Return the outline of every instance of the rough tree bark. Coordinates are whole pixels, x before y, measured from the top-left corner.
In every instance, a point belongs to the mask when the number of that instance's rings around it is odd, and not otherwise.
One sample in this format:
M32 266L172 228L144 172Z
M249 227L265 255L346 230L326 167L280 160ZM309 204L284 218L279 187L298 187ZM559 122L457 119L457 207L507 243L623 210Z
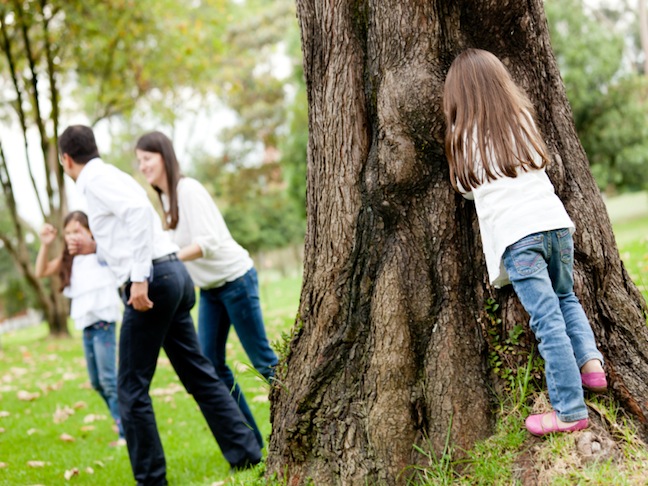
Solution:
M451 61L462 49L472 46L490 50L500 57L529 94L537 108L540 126L555 160L548 174L577 225L575 285L607 360L607 369L616 397L645 425L648 412L648 362L646 304L622 266L607 214L575 132L564 89L550 45L542 1L428 0L339 1L297 0L309 102L308 213L303 285L299 313L288 355L271 396L273 430L269 447L268 472L285 478L291 486L313 480L315 484L397 484L404 481L404 467L422 461L412 446L427 441L441 454L448 431L453 444L464 449L492 433L493 418L483 329L486 299L491 296L501 303L504 328L529 321L509 288L497 292L489 286L473 206L452 191L442 144L444 128L441 99L444 76Z
M56 67L57 52L50 38L52 11L56 9L44 1L39 2L36 15L31 7L15 0L11 6L6 2L0 3L0 54L5 62L0 67L12 88L7 91L8 96L16 96L11 106L15 111L23 137L26 166L42 218L59 228L67 208L62 167L58 163L57 141L59 110L59 97ZM11 234L0 234L0 239L27 283L33 290L47 320L51 336L68 336L68 300L58 291L59 283L58 277L54 277L49 287L35 276L32 258L28 252L26 238L28 226L18 213L13 185L2 144L0 139L0 178L6 209L13 227ZM37 185L29 150L28 131L33 125L39 134L45 176L46 201L42 200ZM48 125L53 130L53 136L48 136ZM57 247L61 247L62 237L58 237ZM46 103L42 100L46 95L50 95ZM40 67L42 60L45 66L43 72ZM44 77L47 81L44 89L42 84Z

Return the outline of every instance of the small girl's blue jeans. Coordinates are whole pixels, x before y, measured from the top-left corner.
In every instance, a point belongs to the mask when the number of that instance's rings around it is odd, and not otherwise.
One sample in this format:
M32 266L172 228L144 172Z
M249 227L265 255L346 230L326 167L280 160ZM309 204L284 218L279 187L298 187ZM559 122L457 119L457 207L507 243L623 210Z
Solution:
M100 395L106 403L114 420L118 427L120 437L124 436L119 410L117 392L116 351L116 338L115 323L100 321L83 329L83 342L89 378L92 386Z
M503 262L518 298L530 316L530 326L539 344L539 351L545 362L545 375L550 401L560 421L571 422L587 418L588 412L585 403L579 368L592 359L599 359L603 364L603 358L597 347L591 327L580 303L573 291L573 240L569 229L559 229L528 235L507 248L503 256Z

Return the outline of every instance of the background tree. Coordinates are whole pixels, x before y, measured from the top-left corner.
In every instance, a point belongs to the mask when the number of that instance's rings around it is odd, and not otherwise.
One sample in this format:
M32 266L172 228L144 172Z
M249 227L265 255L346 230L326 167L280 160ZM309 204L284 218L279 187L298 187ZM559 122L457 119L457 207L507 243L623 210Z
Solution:
M91 125L107 118L128 117L146 99L157 113L169 113L186 95L187 88L193 93L200 93L213 71L214 60L220 51L220 32L228 3L224 0L211 0L195 3L167 0L113 0L109 1L14 0L0 3L0 82L3 88L0 100L0 115L7 126L14 125L23 136L24 155L34 195L37 200L41 219L59 226L66 209L65 187L62 169L57 162L57 139L61 123L69 114L83 112ZM8 167L10 162L0 139L0 171L5 205L12 223L10 231L0 234L4 250L9 253L43 309L52 334L67 334L67 304L58 292L58 282L48 287L34 276L26 241L29 228L18 212L14 188ZM35 158L30 148L34 143L41 149Z
M648 183L648 91L648 80L638 72L642 67L638 25L635 10L622 2L617 2L614 8L603 6L593 10L586 8L584 0L550 1L545 2L551 35L551 41L565 85L574 116L575 126L599 187L611 194L621 191L645 189Z
M316 0L297 0L309 107L307 222L303 287L298 317L288 355L271 395L273 430L269 446L268 473L282 476L288 484L393 484L405 482L404 468L423 460L412 446L427 440L440 458L447 438L461 451L492 432L493 420L490 386L496 378L487 368L488 347L483 332L490 320L486 303L492 298L501 304L501 334L523 323L526 343L532 343L526 316L510 288L496 291L488 285L474 208L451 190L443 147L442 85L449 64L461 50L472 45L498 54L528 93L538 111L539 125L555 161L548 172L576 226L575 285L607 361L607 371L615 397L645 425L648 411L646 305L620 261L606 211L574 129L573 120L550 42L541 0L522 2L470 1L434 1L336 2L335 8L324 8Z
M294 20L295 8L293 0L279 0L269 4L265 1L245 1L232 11L232 20L222 39L228 47L218 74L220 99L232 115L233 122L217 135L223 147L221 156L198 154L192 173L207 185L209 190L218 198L224 216L235 239L251 252L257 252L299 244L303 241L305 176L305 140L307 136L302 71L293 60L300 60L298 30Z

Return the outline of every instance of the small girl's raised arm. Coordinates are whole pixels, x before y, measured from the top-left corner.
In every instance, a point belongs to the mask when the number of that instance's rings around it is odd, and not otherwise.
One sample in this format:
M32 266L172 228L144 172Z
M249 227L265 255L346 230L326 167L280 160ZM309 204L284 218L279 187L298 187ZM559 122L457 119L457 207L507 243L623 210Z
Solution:
M41 246L38 253L35 265L35 274L37 278L41 278L50 276L56 273L60 269L61 258L60 256L54 259L47 261L49 247L56 237L57 230L50 224L46 223L41 229L40 234Z

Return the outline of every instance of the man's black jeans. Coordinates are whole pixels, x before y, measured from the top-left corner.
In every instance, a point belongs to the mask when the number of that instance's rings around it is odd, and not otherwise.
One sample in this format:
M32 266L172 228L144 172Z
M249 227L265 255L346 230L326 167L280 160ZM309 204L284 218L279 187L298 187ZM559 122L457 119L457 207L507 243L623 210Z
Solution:
M149 392L149 387L155 371L160 348L163 347L171 363L184 386L197 402L224 456L233 467L243 464L259 462L261 452L254 434L246 424L240 410L224 384L218 378L210 361L201 353L190 311L195 303L194 285L183 263L174 258L153 265L153 280L149 284L149 299L155 304L151 310L144 312L136 311L132 306L126 305L120 334L119 351L118 393L120 409L132 469L138 484L149 485L166 484L166 463ZM126 285L124 292L125 302L129 299L130 285Z

